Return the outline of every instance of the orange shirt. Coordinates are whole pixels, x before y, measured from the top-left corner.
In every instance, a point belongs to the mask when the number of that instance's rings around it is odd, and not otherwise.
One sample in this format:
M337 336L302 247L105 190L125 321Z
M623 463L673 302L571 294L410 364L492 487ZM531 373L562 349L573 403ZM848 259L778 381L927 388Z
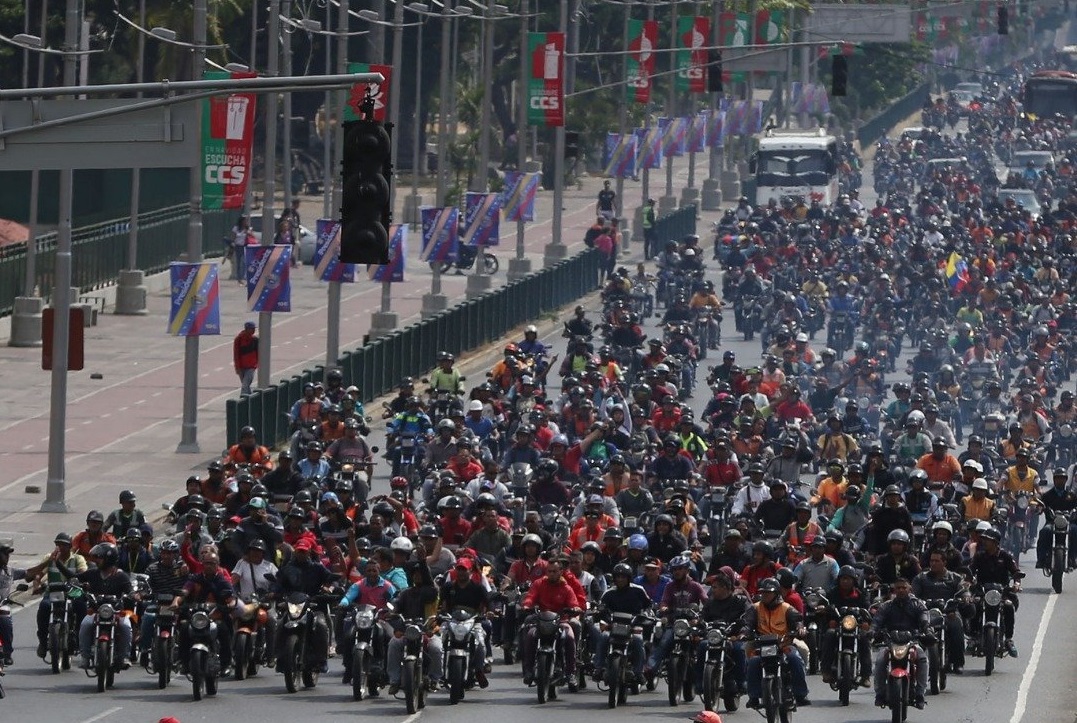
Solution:
M927 473L929 482L938 482L947 483L960 476L961 472L961 465L953 455L947 454L940 460L936 459L932 452L922 456L917 463L917 467Z

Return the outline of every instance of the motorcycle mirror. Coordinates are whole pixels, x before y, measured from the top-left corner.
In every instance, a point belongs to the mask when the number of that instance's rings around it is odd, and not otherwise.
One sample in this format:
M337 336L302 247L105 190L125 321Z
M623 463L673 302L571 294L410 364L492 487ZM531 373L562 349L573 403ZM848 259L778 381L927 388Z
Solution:
M375 454L379 452L380 450L378 446L373 446L371 447L370 448L371 452Z
M425 384L429 384L429 379L424 377L425 378L421 378L420 381Z
M264 579L271 582L275 582L276 580L276 575L272 573L267 573L263 575Z
M15 588L15 592L24 592L30 589L30 585L26 583L19 583Z

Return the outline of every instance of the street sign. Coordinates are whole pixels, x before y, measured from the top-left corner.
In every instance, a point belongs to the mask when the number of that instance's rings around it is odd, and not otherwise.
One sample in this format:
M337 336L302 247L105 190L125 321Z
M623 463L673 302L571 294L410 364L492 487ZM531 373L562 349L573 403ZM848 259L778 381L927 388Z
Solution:
M912 30L912 12L910 4L906 2L869 4L813 4L808 23L808 38L819 41L836 40L858 43L875 42L886 43L909 42Z
M68 371L77 371L84 369L84 309L80 307L71 307L69 311L68 338ZM55 309L50 306L42 310L42 370L52 371L53 343L53 329L55 314Z

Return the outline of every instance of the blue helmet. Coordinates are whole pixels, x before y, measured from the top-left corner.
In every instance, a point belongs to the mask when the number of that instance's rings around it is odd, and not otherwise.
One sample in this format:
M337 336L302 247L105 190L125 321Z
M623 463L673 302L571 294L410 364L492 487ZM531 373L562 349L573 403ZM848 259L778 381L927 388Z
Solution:
M645 535L637 533L630 536L628 542L628 549L633 550L639 550L646 551L649 547L648 541Z

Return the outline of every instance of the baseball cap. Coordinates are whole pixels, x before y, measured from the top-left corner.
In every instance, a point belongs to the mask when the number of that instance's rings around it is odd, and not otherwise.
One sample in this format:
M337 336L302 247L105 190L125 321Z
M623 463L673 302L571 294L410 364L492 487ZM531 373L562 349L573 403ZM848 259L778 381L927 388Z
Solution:
M244 328L251 329L253 329L257 326L255 322L251 321L247 321L244 325Z
M309 538L303 537L296 542L293 546L293 551L308 551L308 552L312 550L312 544Z
M462 558L457 560L455 567L459 568L463 568L469 571L473 569L473 561L469 558Z

